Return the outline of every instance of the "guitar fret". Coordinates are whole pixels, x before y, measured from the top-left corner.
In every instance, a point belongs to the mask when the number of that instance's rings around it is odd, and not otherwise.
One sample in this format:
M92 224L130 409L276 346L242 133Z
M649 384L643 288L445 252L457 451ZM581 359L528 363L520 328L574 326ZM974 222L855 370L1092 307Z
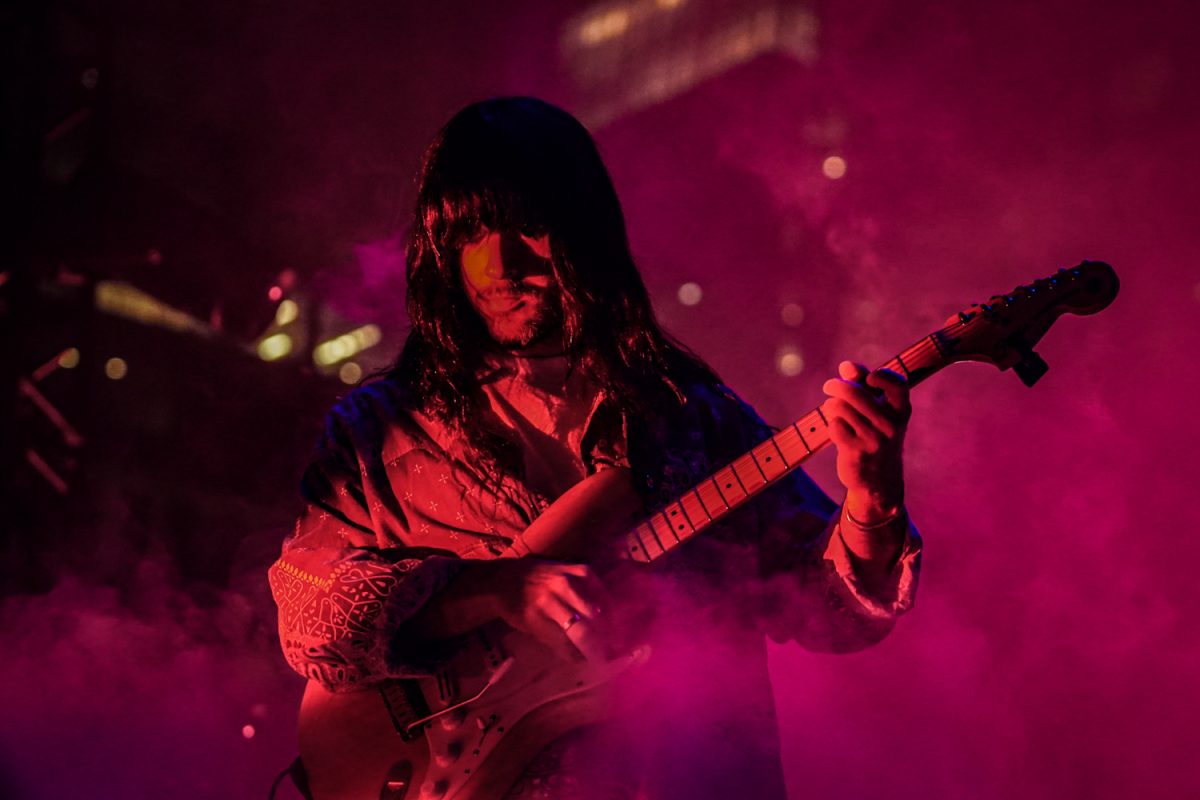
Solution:
M647 540L645 536L641 537L646 544L647 554L653 559L665 554L667 548L663 543L653 525L652 519L643 526L650 531L651 540ZM654 548L657 548L658 552L654 552Z
M730 464L730 469L738 480L744 492L749 496L766 483L766 479L753 461L753 456L747 453Z
M769 440L782 461L784 465L785 469L790 467L790 461L785 456L776 439L776 435L772 435Z
M717 482L718 490L722 495L728 508L732 508L748 495L739 477L730 465L719 471L714 477ZM741 497L736 496L740 490ZM729 502L732 497L734 502Z
M645 560L646 564L652 560L650 555L645 546L636 526L627 536L627 541L633 560ZM637 556L640 552L641 557Z
M710 477L696 487L696 492L710 518L714 520L722 516L728 511L729 507L721 493L714 479Z
M911 377L911 373L909 369L902 358L902 354L897 354L894 359L904 372L906 379Z
M765 483L769 481L768 477L763 469L755 452L756 448L749 451L748 454L752 462Z
M813 452L811 447L808 444L803 434L798 426L798 424L794 422L792 426L800 440L801 444L805 447L806 451L810 454Z
M765 481L769 483L787 471L786 460L781 462L775 455L782 457L772 439L767 440L749 452Z
M666 517L666 508L656 514L651 516L647 524L659 545L665 550L672 545L671 538L674 538L677 544L680 540L675 534L669 521ZM667 532L661 533L660 528L665 526ZM668 534L672 537L668 538Z
M811 453L797 429L793 425L789 425L772 437L776 446L787 463L789 469L802 463Z
M693 522L687 511L686 504L687 494L684 494L676 504L680 511L686 524L690 530L684 536L689 536L693 534L697 531L697 527Z
M699 486L690 493L696 498L696 499L702 510L708 518L711 523L714 519L713 515L710 513L700 493Z
M709 480L717 494L719 496L727 511L731 508L727 500L721 491L715 475L709 478Z

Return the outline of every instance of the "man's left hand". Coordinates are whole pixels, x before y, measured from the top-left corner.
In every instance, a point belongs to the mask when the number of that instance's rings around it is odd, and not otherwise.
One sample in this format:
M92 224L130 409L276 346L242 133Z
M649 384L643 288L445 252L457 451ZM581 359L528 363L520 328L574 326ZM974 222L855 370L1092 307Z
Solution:
M902 445L911 410L908 387L904 378L888 369L870 372L861 364L845 361L839 365L839 378L827 380L822 388L829 397L822 406L837 453L837 471L839 479L847 487L846 510L853 520L869 525L895 515L904 503Z

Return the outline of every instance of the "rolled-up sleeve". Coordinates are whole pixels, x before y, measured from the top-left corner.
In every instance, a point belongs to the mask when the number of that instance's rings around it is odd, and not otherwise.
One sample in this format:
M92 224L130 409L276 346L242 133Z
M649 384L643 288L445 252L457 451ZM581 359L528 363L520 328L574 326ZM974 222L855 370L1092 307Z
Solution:
M279 635L285 659L294 670L332 691L352 690L390 678L428 674L440 656L437 652L402 650L393 633L460 571L461 563L457 558L426 548L403 546L379 536L378 508L372 515L364 489L363 468L347 418L335 411L328 420L326 433L303 477L301 491L305 504L292 535L285 540L280 558L269 568L268 579L278 609ZM402 521L392 520L389 529L402 528Z
M896 529L878 532L903 537L898 553L881 576L877 569L867 570L845 543L842 526L852 524L844 519L840 508L799 468L769 488L751 505L763 592L762 617L766 633L776 642L793 641L810 650L822 652L853 652L880 642L893 628L897 619L914 605L922 554L922 540L905 514L895 522ZM765 440L773 432L751 407L728 391L712 406L714 418L705 422L716 453L729 460Z
M844 515L805 474L799 472L785 480L785 484L769 490L760 512L760 566L765 588L764 619L768 635L777 642L792 641L816 652L854 652L878 643L892 631L898 618L914 606L922 553L921 538L905 514L896 524L904 536L897 554L884 572L866 570L843 539Z

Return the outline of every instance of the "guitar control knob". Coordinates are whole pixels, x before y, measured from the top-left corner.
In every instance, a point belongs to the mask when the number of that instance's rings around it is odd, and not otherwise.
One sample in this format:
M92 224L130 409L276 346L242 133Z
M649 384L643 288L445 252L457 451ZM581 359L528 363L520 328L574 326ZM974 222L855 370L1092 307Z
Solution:
M431 783L423 784L420 797L424 800L436 800L444 796L447 792L449 788L449 781L444 779Z
M444 753L435 756L435 763L440 767L445 768L450 766L458 760L463 755L463 745L460 740L449 743Z
M460 708L445 714L440 717L440 724L444 730L453 730L462 725L465 721L467 716L467 712L465 708Z

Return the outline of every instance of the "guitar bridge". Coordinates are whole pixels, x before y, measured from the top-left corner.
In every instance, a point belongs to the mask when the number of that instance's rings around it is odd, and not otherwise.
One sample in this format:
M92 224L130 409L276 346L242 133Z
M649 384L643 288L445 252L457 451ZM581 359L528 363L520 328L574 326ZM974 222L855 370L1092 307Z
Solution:
M422 720L430 715L431 710L420 688L418 681L410 679L387 681L379 685L378 689L393 726L403 741L408 742L421 737L420 725L414 726L413 720Z

